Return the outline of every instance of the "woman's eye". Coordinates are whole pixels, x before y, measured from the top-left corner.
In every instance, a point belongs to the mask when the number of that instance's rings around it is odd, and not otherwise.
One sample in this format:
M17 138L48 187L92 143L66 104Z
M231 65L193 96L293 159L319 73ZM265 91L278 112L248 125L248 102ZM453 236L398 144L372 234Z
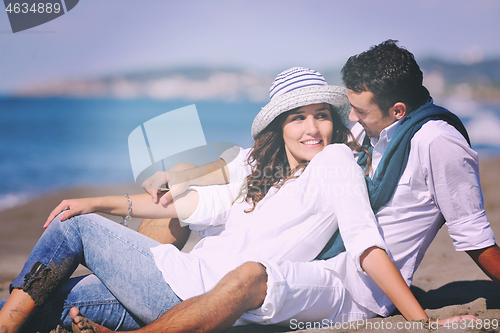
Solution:
M296 116L292 118L292 121L299 121L304 119L304 117L302 116Z
M328 115L325 113L319 113L317 116L318 119L323 119L328 118Z

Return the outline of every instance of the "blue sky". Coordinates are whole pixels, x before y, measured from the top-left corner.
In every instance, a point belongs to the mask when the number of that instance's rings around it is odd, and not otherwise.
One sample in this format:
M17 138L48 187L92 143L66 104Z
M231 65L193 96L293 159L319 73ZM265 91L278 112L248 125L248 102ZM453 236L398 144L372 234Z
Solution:
M172 0L81 0L74 9L57 19L26 31L12 34L5 10L0 12L0 93L5 93L32 83L41 83L61 79L87 78L126 71L196 65L235 67L269 72L273 75L291 66L303 66L319 69L340 67L349 56L360 52L388 38L397 39L420 59L429 56L435 56L454 61L471 61L500 56L500 0L421 0L417 1L385 0L370 1L366 0L218 0Z

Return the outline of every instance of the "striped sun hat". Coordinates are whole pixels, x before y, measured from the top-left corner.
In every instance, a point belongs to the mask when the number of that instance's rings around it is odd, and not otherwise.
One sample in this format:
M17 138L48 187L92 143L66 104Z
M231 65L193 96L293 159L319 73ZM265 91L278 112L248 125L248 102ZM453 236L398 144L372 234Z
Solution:
M301 67L293 67L279 74L274 81L270 89L270 101L258 114L253 122L251 132L252 138L254 138L279 115L296 108L312 104L325 103L332 104L340 116L344 125L349 123L348 117L350 110L350 105L346 95L346 88L335 86L329 86L324 78L319 72L309 69Z

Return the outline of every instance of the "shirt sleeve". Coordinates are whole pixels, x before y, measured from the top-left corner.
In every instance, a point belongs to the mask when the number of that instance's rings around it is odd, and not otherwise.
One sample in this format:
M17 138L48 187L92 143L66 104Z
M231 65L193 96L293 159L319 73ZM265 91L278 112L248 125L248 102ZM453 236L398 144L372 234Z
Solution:
M250 169L251 168L246 166L246 162L250 149L242 149L236 146L227 150L220 156L227 163L230 174L230 183L223 185L197 186L190 186L189 190L194 190L198 192L199 198L198 206L191 216L185 219L180 219L183 223L188 224L192 231L199 232L201 237L211 236L220 233L223 229L230 209L233 203L237 198Z
M453 127L443 121L437 121L429 125L437 127L432 132L441 134L434 137L430 143L419 147L424 166L423 170L430 192L445 220L456 251L465 251L484 248L496 244L493 233L484 210L484 205L479 176L479 169L477 153L471 149L461 134Z
M193 186L189 188L198 192L199 198L198 208L187 218L179 220L182 222L189 225L189 227L192 231L199 232L201 237L213 236L218 234L224 230L225 224L233 201L229 185L214 185L210 186Z
M359 271L363 272L360 263L360 256L369 248L375 246L381 248L387 252L387 247L384 241L372 210L370 204L363 172L354 159L352 151L346 146L342 144L328 145L319 155L321 164L316 166L316 170L323 170L322 183L321 192L327 195L327 199L338 221L339 229L348 255Z

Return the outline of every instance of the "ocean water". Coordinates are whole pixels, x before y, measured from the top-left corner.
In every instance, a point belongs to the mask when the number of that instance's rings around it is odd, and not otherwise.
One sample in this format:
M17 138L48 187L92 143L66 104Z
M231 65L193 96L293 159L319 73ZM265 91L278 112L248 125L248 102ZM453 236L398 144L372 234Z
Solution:
M127 100L100 99L22 98L5 98L0 100L0 210L17 205L33 197L50 191L82 185L97 185L135 182L128 152L128 136L136 128L152 118L194 103L183 101L160 101L147 99ZM229 103L204 101L195 103L203 130L207 142L229 142L244 147L250 147L252 143L250 130L253 119L264 104L248 102ZM473 146L483 158L500 155L500 105L479 103L471 100L447 99L436 102L459 114L468 129Z
M128 136L134 129L152 118L194 103L179 101L88 99L34 98L8 98L0 100L0 210L17 205L34 196L59 189L82 185L97 185L134 182L128 148ZM253 119L263 105L249 102L241 103L201 102L195 103L207 143L214 142L230 142L246 148L252 145L250 130ZM178 140L186 139L179 136Z

